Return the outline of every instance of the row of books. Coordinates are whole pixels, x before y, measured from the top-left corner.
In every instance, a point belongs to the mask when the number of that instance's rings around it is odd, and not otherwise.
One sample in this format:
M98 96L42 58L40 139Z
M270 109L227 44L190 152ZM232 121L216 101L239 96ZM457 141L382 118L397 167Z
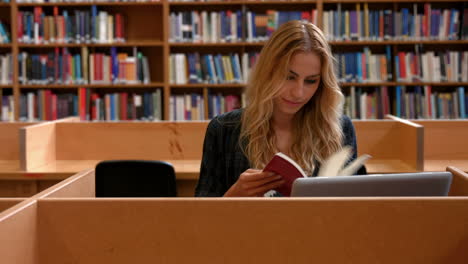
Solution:
M413 81L434 82L443 82L447 81L452 82L468 82L468 51L458 52L454 51L440 52L429 51L421 54L418 52L399 52L395 56L396 75L398 81L405 81L409 82Z
M19 65L19 80L21 84L37 84L41 85L52 84L146 84L151 82L149 65L147 57L145 56L134 47L132 55L121 52L117 52L117 48L113 47L110 48L110 54L99 52L89 53L88 47L81 47L81 53L71 54L67 48L62 48L62 53L55 47L55 52L51 52L46 54L30 54L26 52L21 52L18 59Z
M53 14L46 15L41 7L34 7L34 12L26 11L19 11L17 17L18 27L17 38L20 43L37 44L60 43L106 43L125 42L124 19L123 15L119 14L112 15L105 11L98 11L97 5L92 5L90 11L77 10L63 10L60 16L58 6L53 7Z
M185 94L171 95L170 100L170 120L175 120L179 121L186 120L205 120L205 108L204 99L202 95L194 93L189 94ZM245 102L244 96L232 95L224 95L220 93L215 94L209 94L207 103L208 107L208 118L211 119L220 114L234 110L244 106Z
M8 85L12 83L12 58L11 54L7 54L3 55L0 54L0 85Z
M418 10L422 10L418 4L413 4L413 8L402 8L398 11L394 11L390 9L369 10L367 2L362 5L357 2L355 10L342 10L341 3L337 3L337 9L323 12L323 30L328 39L333 41L372 40L453 40L468 39L468 7L460 10L454 8L448 9L432 9L430 3L423 4L423 12L419 14Z
M371 87L365 90L359 87L357 88L352 85L348 94L345 94L345 101L343 109L346 115L353 119L383 119L387 114L391 114L391 109L389 93L388 86L376 87L374 92Z
M349 94L345 95L344 113L354 119L382 119L387 114L392 114L396 116L408 119L466 119L468 111L468 96L465 92L464 87L458 87L454 92L432 92L431 86L416 86L411 88L403 86L397 86L395 92L389 93L388 88L385 86L381 87L367 89L351 87Z
M221 84L222 83L245 83L247 77L258 56L258 53L244 53L241 61L238 53L234 53L226 55L216 54L218 55L207 54L201 55L198 53L192 53L186 54L178 53L170 55L170 82L173 84L185 84L189 83L193 84L200 83Z
M57 94L48 89L25 93L20 96L20 121L26 121L30 122L48 120L54 120L69 116L80 116L81 120L96 121L123 121L130 120L153 121L158 121L162 120L162 97L160 88L153 92L133 93L123 92L100 94L85 88L79 88L78 94L68 93L63 93Z
M428 119L465 119L468 112L468 96L465 92L464 86L457 88L456 91L450 92L432 92L432 86L426 86L423 87L419 86L414 87L413 91L408 91L408 88L404 86L397 86L395 93L395 116L411 119L425 118Z
M170 28L169 41L172 42L236 42L245 41L249 42L264 41L281 25L286 22L292 20L307 20L316 23L317 17L317 12L315 9L311 11L285 11L267 10L265 14L258 13L251 11L233 10L228 10L217 12L202 11L172 12L169 18Z
M241 96L235 95L224 95L220 93L215 94L209 94L208 99L208 118L211 119L215 117L224 113L229 112L242 107L245 107L245 96L244 92Z
M5 22L0 21L0 44L10 43L11 41L10 35L9 32L8 27Z
M364 47L364 52L335 53L338 63L337 72L337 76L340 82L373 82L392 81L392 68L390 47L386 46L386 54L373 54L368 47Z

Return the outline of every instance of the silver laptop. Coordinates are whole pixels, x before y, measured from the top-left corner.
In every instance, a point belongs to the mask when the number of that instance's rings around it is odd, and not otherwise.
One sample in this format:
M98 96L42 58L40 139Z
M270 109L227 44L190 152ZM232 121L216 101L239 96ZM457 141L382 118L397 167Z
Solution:
M348 197L365 196L447 196L449 191L452 180L452 174L449 172L418 172L414 173L384 174L377 174L346 176L300 178L296 179L293 184L291 194L292 197L338 197L344 196Z

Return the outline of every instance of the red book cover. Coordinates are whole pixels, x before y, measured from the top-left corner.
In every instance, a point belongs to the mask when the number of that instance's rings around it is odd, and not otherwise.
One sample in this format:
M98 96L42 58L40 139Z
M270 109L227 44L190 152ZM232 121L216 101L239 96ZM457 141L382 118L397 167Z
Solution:
M127 120L127 97L128 97L127 93L121 93L120 100L121 100L120 105L120 120Z
M45 92L46 102L46 116L45 120L49 121L52 120L52 94L50 90L46 90Z
M86 120L86 93L85 88L79 88L79 111L80 119L82 120Z
M17 15L17 37L19 41L22 40L23 36L23 27L24 29L23 22L23 12L18 12Z
M55 94L51 94L51 103L52 107L51 111L52 117L51 119L53 120L57 120L57 95Z
M406 62L405 53L403 52L398 52L399 62L400 72L400 76L405 82L407 77L406 74Z
M97 114L97 110L96 101L99 97L97 93L92 93L91 98L91 120L98 120Z
M265 167L263 171L273 172L282 176L285 181L283 185L275 190L285 196L290 196L293 182L298 178L303 177L308 177L302 169L296 162L286 155L280 152L275 154L275 155Z
M121 23L121 16L120 14L116 14L115 17L115 26L114 24L115 30L115 35L118 40L122 37L121 34L121 29L120 31Z

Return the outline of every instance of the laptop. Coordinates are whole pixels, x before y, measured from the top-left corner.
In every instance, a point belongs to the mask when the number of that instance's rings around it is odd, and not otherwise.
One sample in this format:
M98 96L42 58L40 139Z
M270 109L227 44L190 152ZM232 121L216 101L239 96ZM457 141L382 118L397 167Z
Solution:
M319 177L299 178L293 182L291 194L292 197L333 197L384 196L447 196L449 191L452 180L452 174L449 172L417 172L413 173L383 174L356 175L350 176Z

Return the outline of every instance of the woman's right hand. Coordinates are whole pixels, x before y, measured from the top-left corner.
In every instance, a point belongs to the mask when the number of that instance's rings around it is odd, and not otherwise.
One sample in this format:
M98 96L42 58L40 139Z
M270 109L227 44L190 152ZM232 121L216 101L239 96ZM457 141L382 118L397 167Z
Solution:
M263 172L262 170L254 169L248 169L240 175L238 179L224 195L224 197L255 197L262 196L268 191L280 187L284 182L281 176L272 172Z

